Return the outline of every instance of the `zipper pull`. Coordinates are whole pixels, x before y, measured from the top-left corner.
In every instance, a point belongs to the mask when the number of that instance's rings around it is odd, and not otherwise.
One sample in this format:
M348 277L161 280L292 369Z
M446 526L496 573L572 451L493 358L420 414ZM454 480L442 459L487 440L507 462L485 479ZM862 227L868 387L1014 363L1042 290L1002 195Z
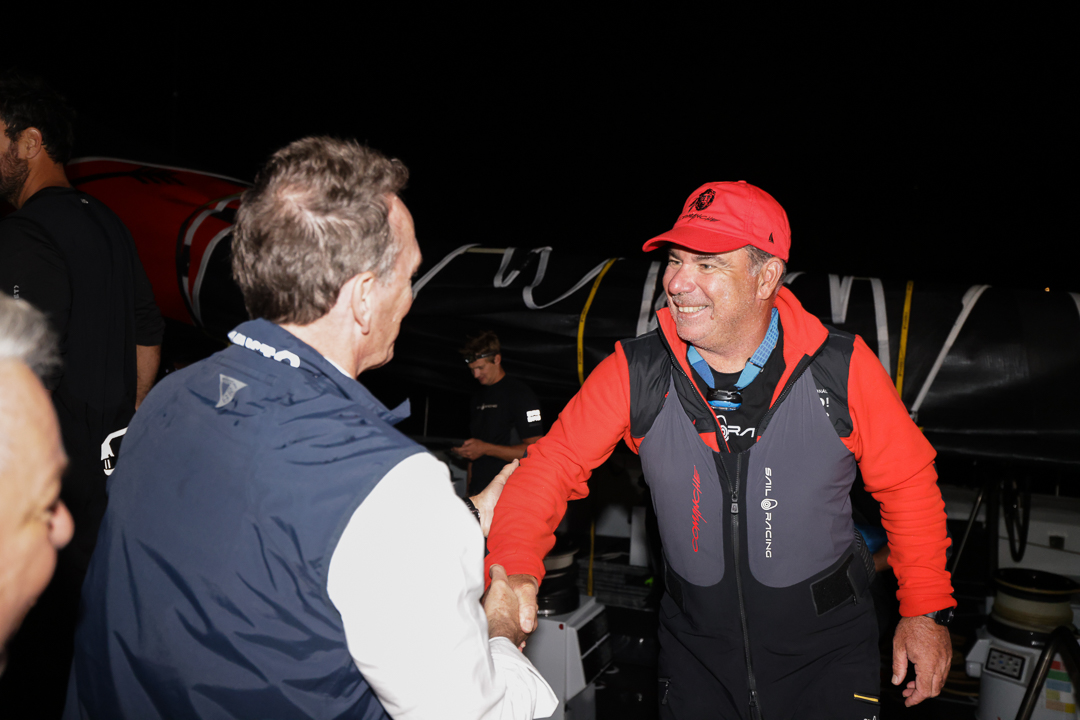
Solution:
M739 507L737 495L734 493L732 493L731 502L730 513L734 515L739 515Z

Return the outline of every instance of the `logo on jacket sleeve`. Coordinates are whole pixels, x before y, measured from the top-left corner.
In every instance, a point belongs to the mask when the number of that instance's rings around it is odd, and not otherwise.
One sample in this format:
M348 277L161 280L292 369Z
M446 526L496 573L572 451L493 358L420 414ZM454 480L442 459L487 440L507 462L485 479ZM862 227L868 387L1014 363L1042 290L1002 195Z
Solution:
M772 473L771 468L765 467L765 493L766 497L761 501L761 506L765 513L765 544L764 553L766 558L772 558L773 526L772 522L773 516L772 510L778 506L778 500L769 496L773 491Z
M699 546L699 522L707 524L702 515L699 506L701 494L700 478L695 464L694 468L692 481L693 485L692 496L693 505L692 514L692 539L691 543L693 552L698 552Z

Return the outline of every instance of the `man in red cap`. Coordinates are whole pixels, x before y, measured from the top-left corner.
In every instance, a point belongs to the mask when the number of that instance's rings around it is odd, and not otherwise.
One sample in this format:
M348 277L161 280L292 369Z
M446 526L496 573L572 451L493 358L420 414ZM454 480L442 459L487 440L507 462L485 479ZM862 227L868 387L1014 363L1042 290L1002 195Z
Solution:
M908 706L939 693L951 663L951 645L947 626L955 603L945 563L945 515L933 465L934 451L912 422L884 369L860 337L822 326L783 285L791 238L787 214L772 196L741 180L706 184L690 195L673 229L645 243L644 251L664 250L668 257L664 281L669 307L658 312L659 330L617 344L567 406L546 437L535 444L504 491L488 542L488 564L503 564L524 598L533 596L567 500L585 497L590 471L605 461L621 438L639 455L657 513L665 558L665 593L661 601L659 677L662 718L867 718L879 715L879 669L876 622L868 587L873 578L873 560L852 523L848 494L859 468L866 488L880 502L903 616L894 637L893 684L902 683L911 660L917 675L903 691Z

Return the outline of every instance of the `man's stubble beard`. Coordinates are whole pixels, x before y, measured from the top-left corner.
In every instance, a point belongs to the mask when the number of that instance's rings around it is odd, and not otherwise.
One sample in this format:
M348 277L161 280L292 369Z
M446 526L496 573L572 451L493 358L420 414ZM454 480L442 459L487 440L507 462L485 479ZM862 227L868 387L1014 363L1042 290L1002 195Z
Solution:
M29 163L25 160L20 161L18 157L17 144L12 143L7 153L0 157L0 197L12 205L17 207L17 201L25 185L29 175Z

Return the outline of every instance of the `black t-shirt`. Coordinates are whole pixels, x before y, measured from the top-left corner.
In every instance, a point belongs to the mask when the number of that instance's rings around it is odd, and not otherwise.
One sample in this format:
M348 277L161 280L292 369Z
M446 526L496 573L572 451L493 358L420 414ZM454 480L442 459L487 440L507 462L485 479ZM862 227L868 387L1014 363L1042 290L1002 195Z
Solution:
M0 220L0 291L11 296L27 300L48 315L55 330L64 338L73 299L68 266L47 230L19 211ZM134 273L135 340L137 344L146 346L159 345L162 340L164 325L154 300L153 289L139 261ZM44 188L26 201L24 209L35 203L70 202L93 198L70 188ZM112 241L121 244L120 252L134 251L133 243L119 219L114 217L120 228L101 226L94 228L112 236ZM91 267L81 267L75 272L105 274L108 259L98 257ZM73 234L86 233L86 226L67 223L64 229ZM98 212L113 214L95 200Z
M136 345L159 345L165 328L154 301L154 296L131 237L119 218L96 198L71 188L52 187L39 190L18 210L0 221L0 291L27 301L45 312L59 337L62 367L55 377L47 378L70 463L61 494L76 520L76 535L71 547L89 556L105 504L105 477L100 456L100 445L107 435L126 426L134 411L136 372Z
M66 264L43 228L29 220L15 215L0 222L0 290L15 298L26 300L47 315L54 329L60 334L67 326L71 303L71 291Z
M770 407L773 394L784 372L786 366L783 357L783 327L778 323L778 337L776 345L758 376L741 392L742 400L740 407L734 410L714 410L723 434L731 451L740 452L747 450L756 442L758 425ZM732 391L742 372L722 373L712 370L714 388ZM691 366L693 380L705 396L709 387Z
M507 446L518 445L526 438L542 435L543 431L539 402L536 395L525 383L510 376L504 376L502 380L490 386L483 386L471 399L470 436L494 444ZM470 494L475 494L487 486L507 462L491 456L483 456L473 461Z

